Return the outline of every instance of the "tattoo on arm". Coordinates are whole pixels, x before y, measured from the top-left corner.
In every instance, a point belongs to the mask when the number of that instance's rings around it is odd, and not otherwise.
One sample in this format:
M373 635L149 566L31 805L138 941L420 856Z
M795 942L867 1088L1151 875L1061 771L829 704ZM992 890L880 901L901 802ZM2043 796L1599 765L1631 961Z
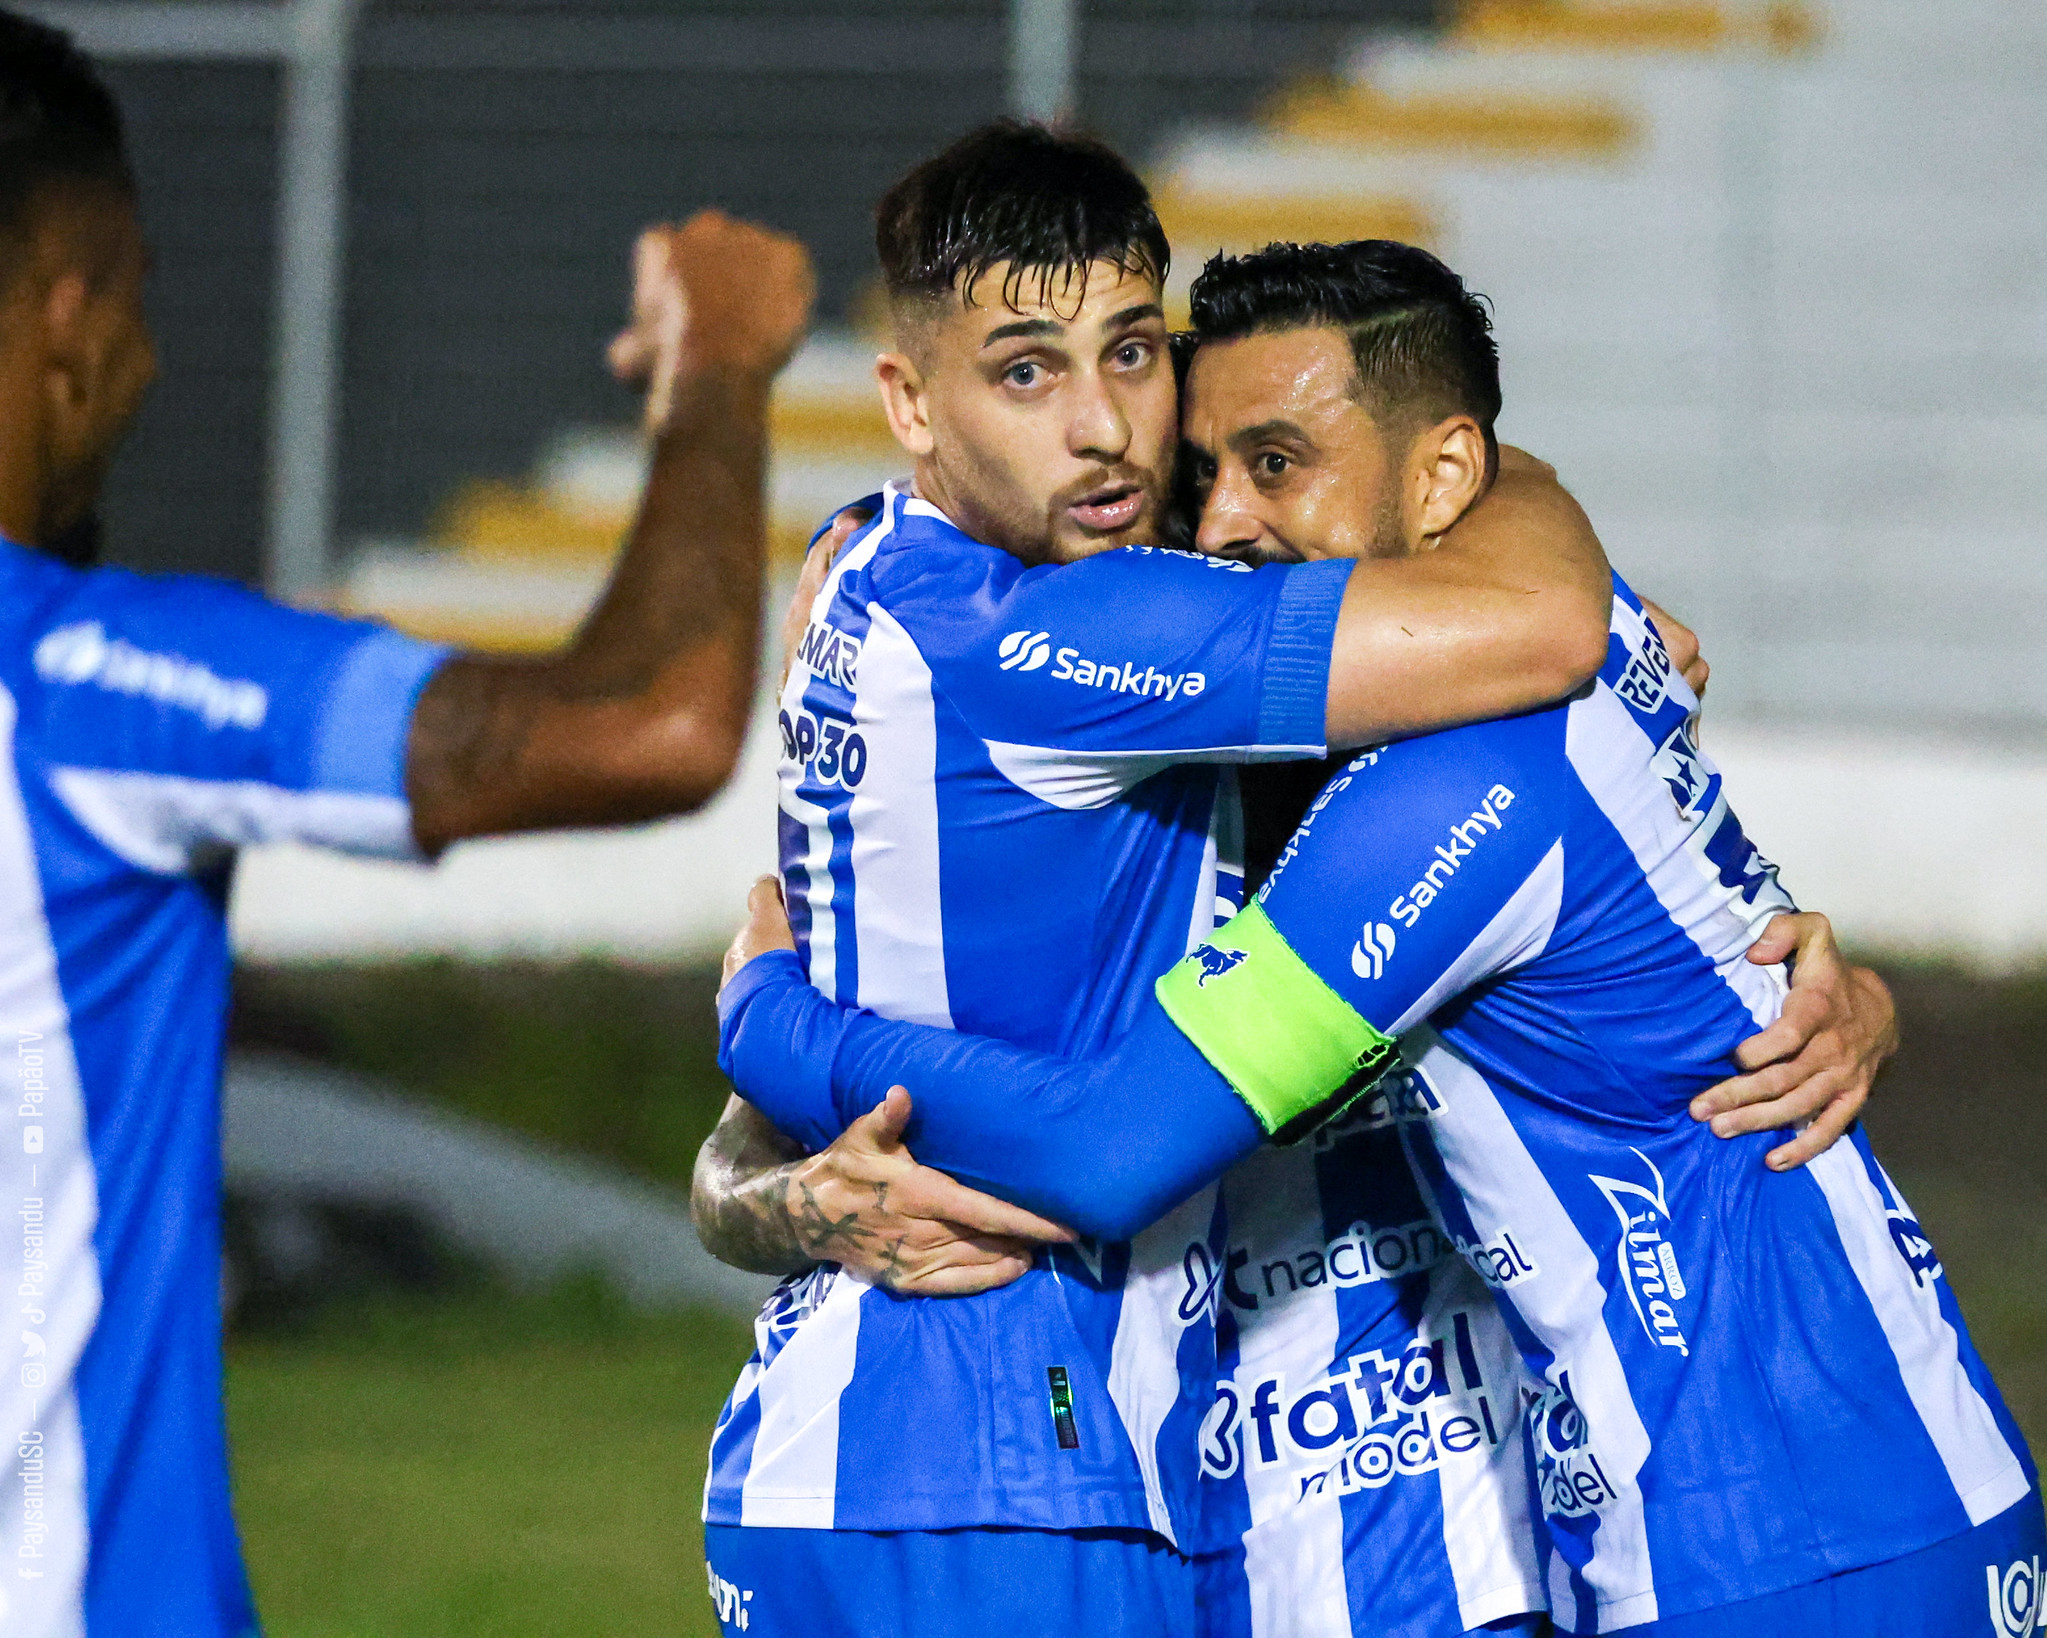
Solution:
M803 1152L751 1106L734 1097L700 1152L692 1179L691 1203L693 1223L705 1248L726 1264L760 1274L796 1273L819 1259L799 1236L790 1205L792 1182Z

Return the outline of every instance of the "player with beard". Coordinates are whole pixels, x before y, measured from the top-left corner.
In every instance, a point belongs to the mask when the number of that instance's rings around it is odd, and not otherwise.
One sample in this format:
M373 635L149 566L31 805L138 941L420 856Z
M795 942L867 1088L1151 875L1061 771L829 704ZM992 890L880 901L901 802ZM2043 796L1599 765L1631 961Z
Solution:
M785 1131L822 1144L887 1095L926 1160L1094 1234L1127 1234L1269 1140L1392 1128L1429 1190L1427 1222L1489 1288L1533 1384L1527 1422L1542 1579L1560 1631L1683 1638L1733 1634L1966 1638L1985 1618L2030 1620L2046 1537L2032 1462L1971 1342L1930 1243L1858 1132L1795 1171L1763 1132L1718 1144L1693 1119L1695 1099L1784 1008L1789 978L1767 925L1791 902L1736 820L1696 737L1697 704L1631 592L1615 579L1609 655L1594 686L1544 710L1386 745L1354 758L1316 801L1255 903L1166 977L1128 1035L1089 1059L1055 1058L833 1007L808 986L765 890L722 999L731 1072ZM1266 560L1320 562L1382 552L1422 553L1486 488L1500 390L1485 312L1442 264L1409 246L1270 247L1212 264L1197 283L1188 426L1209 549ZM1448 1521L1485 1457L1498 1371L1456 1316L1425 1310L1399 1350L1336 1311L1234 1374L1203 1437L1245 1470L1319 1450L1327 1466L1252 1526L1270 1550L1249 1571L1241 1631L1455 1631L1349 1603L1337 1589L1412 1548L1378 1501L1388 1484L1433 1478Z
M1544 469L1523 459L1431 558L1266 569L1125 546L1155 539L1177 418L1159 296L1167 251L1141 184L1105 149L1028 127L978 132L906 178L881 204L877 237L898 343L878 365L885 406L917 468L914 484L876 498L877 519L843 551L810 605L781 703L783 869L807 974L828 992L891 1016L975 1029L1060 1051L1084 1051L1119 1028L1157 975L1240 901L1230 764L1293 757L1561 697L1588 674L1579 641L1604 636L1605 573L1581 517ZM782 1621L829 1633L955 1631L960 1620L1013 1619L1031 1630L1190 1631L1192 1584L1167 1542L1192 1542L1199 1489L1191 1453L1215 1392L1207 1301L1186 1302L1186 1268L1224 1255L1208 1199L1190 1201L1136 1243L1031 1250L1057 1235L898 1164L885 1129L804 1162L737 1105L699 1163L698 1222L709 1247L743 1266L801 1270L771 1300L716 1437L706 1498L707 1552L728 1623Z

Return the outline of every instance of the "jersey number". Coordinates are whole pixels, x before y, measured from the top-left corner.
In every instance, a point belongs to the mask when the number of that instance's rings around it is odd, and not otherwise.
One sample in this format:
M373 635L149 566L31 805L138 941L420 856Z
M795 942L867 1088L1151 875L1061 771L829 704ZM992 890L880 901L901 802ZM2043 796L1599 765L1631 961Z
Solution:
M849 790L859 785L867 769L868 751L863 735L829 719L821 722L807 713L792 714L784 710L778 717L785 758L804 764L821 784L838 784Z

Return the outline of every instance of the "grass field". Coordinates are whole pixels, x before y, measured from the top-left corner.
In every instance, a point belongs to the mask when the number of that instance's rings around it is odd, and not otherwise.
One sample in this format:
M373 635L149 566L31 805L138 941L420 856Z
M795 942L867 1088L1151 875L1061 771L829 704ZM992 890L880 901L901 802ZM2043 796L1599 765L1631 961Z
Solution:
M471 1282L435 1298L375 1297L333 1305L285 1329L238 1333L229 1344L229 1401L238 1501L255 1587L271 1638L623 1638L715 1632L703 1585L697 1516L705 1443L718 1406L749 1345L746 1326L726 1315L634 1315L593 1287L520 1297ZM556 970L426 963L394 969L244 973L236 1029L243 1041L294 1048L386 1076L409 1092L676 1184L725 1096L712 1060L711 975L581 966ZM1987 984L1947 970L1894 971L1908 1043L1869 1118L1876 1144L1938 1244L1978 1338L2037 1450L2047 1443L2047 1135L2047 979Z

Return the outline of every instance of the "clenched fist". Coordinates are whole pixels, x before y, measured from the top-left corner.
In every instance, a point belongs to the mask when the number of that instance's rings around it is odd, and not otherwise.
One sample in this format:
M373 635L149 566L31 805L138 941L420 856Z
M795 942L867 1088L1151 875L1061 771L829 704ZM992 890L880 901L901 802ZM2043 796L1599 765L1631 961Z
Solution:
M807 328L816 283L809 254L797 240L709 209L680 225L666 224L645 229L635 245L631 323L609 344L608 363L619 380L647 386L645 421L651 433L667 430L675 409L677 382L695 371L721 371L771 377L788 360Z

